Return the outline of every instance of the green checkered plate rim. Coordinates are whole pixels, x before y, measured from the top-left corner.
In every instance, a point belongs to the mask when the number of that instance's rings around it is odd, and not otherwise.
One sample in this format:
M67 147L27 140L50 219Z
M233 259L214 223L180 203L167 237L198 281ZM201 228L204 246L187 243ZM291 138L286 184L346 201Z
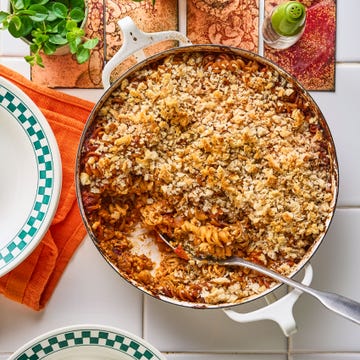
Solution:
M107 326L97 325L75 325L64 328L57 329L40 336L26 344L12 355L8 360L31 360L52 359L57 360L74 358L79 359L96 359L100 360L104 359L131 360L167 360L159 351L142 339L126 331Z
M18 127L18 131L22 134L21 138L11 140L15 142L25 141L30 145L25 148L31 152L30 156L36 164L34 171L36 182L35 189L30 189L35 192L29 196L33 199L31 204L25 204L29 209L16 225L16 231L5 237L0 238L0 276L4 275L22 262L35 248L42 239L52 220L58 204L61 186L61 162L57 142L49 124L39 109L25 93L9 81L0 76L0 115L3 121L13 121L9 126ZM4 202L1 206L8 206ZM26 175L23 180L26 181Z

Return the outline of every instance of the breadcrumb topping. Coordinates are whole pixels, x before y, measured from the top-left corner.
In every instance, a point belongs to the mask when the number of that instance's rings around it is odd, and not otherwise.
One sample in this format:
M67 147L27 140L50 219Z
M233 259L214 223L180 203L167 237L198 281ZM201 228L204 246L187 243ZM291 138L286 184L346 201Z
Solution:
M80 178L83 205L100 250L119 270L122 275L155 295L163 295L181 300L212 304L237 303L274 285L273 281L250 270L209 265L201 265L181 259L157 239L154 230L166 233L185 248L190 247L198 254L209 254L221 257L239 255L267 266L283 274L289 274L324 232L333 210L335 177L330 142L317 115L306 98L274 69L262 64L239 57L215 53L185 53L167 57L138 71L120 83L98 112L90 133L83 147ZM153 236L162 254L162 262L156 266L149 257L132 252L131 234L139 223Z

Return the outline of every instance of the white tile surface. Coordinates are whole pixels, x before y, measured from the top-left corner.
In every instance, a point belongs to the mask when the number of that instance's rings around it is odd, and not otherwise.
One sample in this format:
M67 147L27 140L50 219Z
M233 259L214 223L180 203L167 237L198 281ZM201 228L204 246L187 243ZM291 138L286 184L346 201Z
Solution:
M355 353L338 353L334 354L326 353L309 353L307 354L296 354L289 358L288 360L358 360L360 359L360 355Z
M222 310L214 309L210 309L206 310L185 308L163 302L146 296L145 300L144 319L144 338L163 352L170 351L180 351L186 348L188 352L234 352L238 353L247 352L285 352L287 347L287 340L278 325L274 322L265 320L257 322L242 324L235 322L227 317ZM252 311L255 304L244 304L237 308L242 312Z
M348 61L352 62L356 61L360 61L360 48L359 43L356 39L360 31L360 24L358 16L360 12L360 1L356 0L337 0L337 39L336 37L337 44L336 55L337 61Z
M70 95L80 97L86 100L91 101L96 103L104 93L104 89L79 89L76 88L72 89L62 89L62 92L66 93Z
M7 31L2 33L2 35L0 39L0 56L3 55L15 57L13 56L19 56L23 57L24 56L29 55L29 45L20 39L14 39Z
M341 294L360 302L359 269L359 257L360 245L359 241L360 227L360 209L341 209L337 211L329 232L312 261L314 269L314 277L312 285L316 288ZM299 332L293 336L293 351L301 351L346 352L359 352L360 358L360 326L348 321L324 308L319 302L309 296L303 295L295 306L294 313L297 320Z
M27 78L30 78L30 68L28 64L26 62L23 57L0 56L0 64L16 71L21 74ZM1 41L1 36L2 34L0 32L0 39Z
M117 273L105 262L89 238L86 238L72 259L45 310L40 312L36 312L0 296L0 353L14 351L21 345L35 337L56 328L76 324L98 324L109 325L132 332L138 336L142 336L142 294L119 277Z
M340 176L340 188L338 202L338 206L356 206L360 205L360 163L359 159L360 149L360 143L359 139L360 133L360 123L359 100L360 92L359 88L360 78L360 64L340 64L336 66L336 91L332 93L330 92L312 92L311 94L318 104L328 123L333 136L338 156Z

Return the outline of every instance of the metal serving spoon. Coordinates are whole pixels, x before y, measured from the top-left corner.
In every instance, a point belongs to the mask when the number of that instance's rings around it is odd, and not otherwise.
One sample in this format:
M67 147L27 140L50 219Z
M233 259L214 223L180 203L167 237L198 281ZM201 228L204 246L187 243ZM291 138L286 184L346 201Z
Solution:
M317 290L296 281L271 270L265 267L236 256L232 256L225 259L218 259L212 256L200 257L196 256L181 248L175 246L171 243L171 239L165 234L157 232L159 236L178 256L187 260L193 259L198 262L218 264L228 266L242 266L259 272L287 285L300 290L315 297L326 307L336 313L360 325L360 303L340 295L328 292Z

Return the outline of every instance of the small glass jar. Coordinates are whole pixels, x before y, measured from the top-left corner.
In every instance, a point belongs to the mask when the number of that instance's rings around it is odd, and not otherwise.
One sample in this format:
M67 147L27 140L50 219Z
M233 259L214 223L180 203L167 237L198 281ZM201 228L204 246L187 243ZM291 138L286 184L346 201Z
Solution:
M264 41L270 47L277 49L284 49L288 48L297 42L300 38L305 30L306 16L306 9L304 5L296 1L289 1L275 7L272 11L270 15L265 18L262 29L262 33Z

